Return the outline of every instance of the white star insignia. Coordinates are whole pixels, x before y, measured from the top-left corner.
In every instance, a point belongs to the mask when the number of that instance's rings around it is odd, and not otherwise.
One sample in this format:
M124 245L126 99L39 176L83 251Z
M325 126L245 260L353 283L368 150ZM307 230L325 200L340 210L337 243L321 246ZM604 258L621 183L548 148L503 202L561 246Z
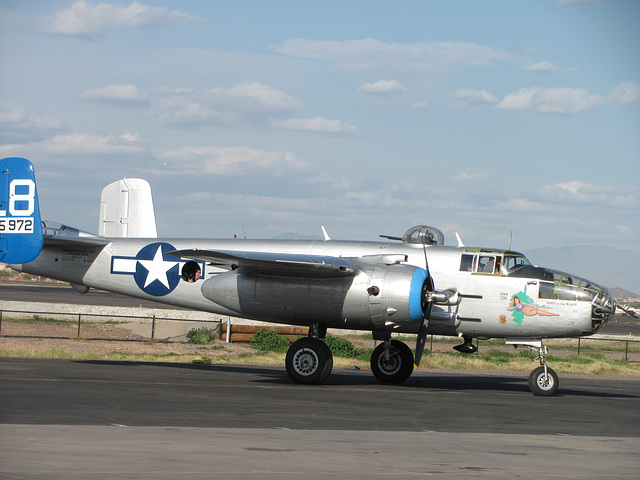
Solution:
M175 266L178 262L168 262L163 260L163 256L161 246L159 246L154 256L153 260L137 260L148 272L144 287L145 288L153 282L153 281L158 280L169 289L170 287L167 275L168 270Z

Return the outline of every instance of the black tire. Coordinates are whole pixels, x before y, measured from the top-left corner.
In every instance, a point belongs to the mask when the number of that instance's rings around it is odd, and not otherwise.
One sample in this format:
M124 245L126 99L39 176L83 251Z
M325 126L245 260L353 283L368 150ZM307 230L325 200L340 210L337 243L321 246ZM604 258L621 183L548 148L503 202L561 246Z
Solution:
M321 340L311 337L305 337L294 342L288 350L286 357L286 369L289 376L294 382L302 384L320 384L324 382L331 372L333 365L333 357L327 345Z
M414 357L410 348L403 342L396 340L391 340L389 359L385 359L384 350L384 343L378 345L371 355L371 368L374 375L380 382L390 384L399 384L407 380L411 375L414 369Z
M547 375L545 378L545 369L541 365L532 371L529 377L529 386L534 395L541 396L551 396L555 394L559 385L559 380L556 372L552 369L547 367Z

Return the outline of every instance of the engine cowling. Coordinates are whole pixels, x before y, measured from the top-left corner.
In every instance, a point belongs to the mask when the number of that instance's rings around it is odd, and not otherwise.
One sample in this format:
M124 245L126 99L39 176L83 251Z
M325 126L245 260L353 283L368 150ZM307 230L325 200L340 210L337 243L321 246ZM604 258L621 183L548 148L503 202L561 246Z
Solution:
M425 296L428 279L427 270L410 265L400 264L373 263L359 259L351 259L357 269L355 275L336 278L293 277L270 275L244 274L239 270L222 273L205 281L201 288L204 297L242 316L268 321L304 325L319 323L332 327L393 330L402 327L419 326L425 314Z

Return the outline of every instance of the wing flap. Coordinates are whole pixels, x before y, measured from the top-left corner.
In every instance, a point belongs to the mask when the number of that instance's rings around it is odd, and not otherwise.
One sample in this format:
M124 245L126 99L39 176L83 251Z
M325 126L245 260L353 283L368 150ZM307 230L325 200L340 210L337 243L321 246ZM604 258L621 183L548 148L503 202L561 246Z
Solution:
M168 255L207 262L212 265L233 270L239 269L240 273L288 276L319 277L336 277L353 276L356 272L355 266L348 260L340 257L299 254L264 252L241 251L188 249L171 252Z

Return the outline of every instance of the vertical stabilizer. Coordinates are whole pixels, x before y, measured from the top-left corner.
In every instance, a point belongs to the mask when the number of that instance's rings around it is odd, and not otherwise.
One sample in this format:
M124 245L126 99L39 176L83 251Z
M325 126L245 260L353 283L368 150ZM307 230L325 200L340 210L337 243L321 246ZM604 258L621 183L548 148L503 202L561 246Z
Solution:
M43 234L33 165L27 159L14 157L0 160L0 261L10 264L21 264L30 262L38 256L43 246Z
M106 237L134 237L157 238L156 223L151 188L147 181L139 178L126 178L107 185L103 190L101 196L99 234Z

